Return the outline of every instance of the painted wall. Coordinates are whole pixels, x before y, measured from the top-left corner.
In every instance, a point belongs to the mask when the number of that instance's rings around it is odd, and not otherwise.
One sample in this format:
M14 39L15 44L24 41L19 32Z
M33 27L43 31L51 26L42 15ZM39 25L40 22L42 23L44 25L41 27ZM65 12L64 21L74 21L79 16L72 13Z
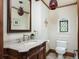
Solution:
M56 8L58 9L51 11L53 10L50 10L48 24L48 38L50 41L50 47L51 49L55 49L56 47L56 40L66 40L68 42L67 49L68 47L68 51L72 52L74 52L72 51L77 49L77 39L78 27L77 29L78 25L78 21L77 10L77 5L72 5L74 6L70 6L61 8ZM61 19L64 18L68 19L69 24L68 25L68 29L69 27L68 32L59 32L59 20Z
M41 39L47 39L47 27L45 25L45 20L47 20L48 16L49 9L40 1L39 1L35 3L35 1L31 2L34 3L32 7L33 8L32 13L33 15L32 16L33 22L32 20L33 24L33 29L37 30L39 34L38 38Z
M48 21L49 9L40 1L35 3L35 1L31 2L34 3L32 7L33 8L32 11L32 15L33 13L32 18L33 22L32 20L33 24L31 25L33 25L33 29L36 30L37 30L38 34L37 35L37 39L42 40L48 40L48 29L47 24L44 23L47 21ZM47 52L49 49L49 45L48 44L50 43L47 43L47 49L46 47Z
M32 33L35 29L38 33L37 34L37 39L47 39L47 30L45 26L44 22L47 18L48 14L47 15L48 11L48 10L46 6L40 1L36 2L35 0L32 0L31 13L32 11ZM24 37L23 36L23 34L29 35L31 32L29 33L25 32L24 34L24 32L20 33L7 33L7 0L5 0L4 3L4 21L3 19L4 23L4 41L10 40L14 40L20 38ZM42 17L42 15L43 15L43 16Z

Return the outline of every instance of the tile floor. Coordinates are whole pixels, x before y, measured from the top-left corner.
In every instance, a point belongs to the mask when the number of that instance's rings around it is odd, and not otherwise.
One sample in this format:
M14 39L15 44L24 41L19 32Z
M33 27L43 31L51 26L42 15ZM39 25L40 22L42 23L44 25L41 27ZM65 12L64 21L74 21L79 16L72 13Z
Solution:
M50 53L47 57L47 59L57 59L56 55L54 53ZM67 55L65 59L76 59L74 58L68 56Z

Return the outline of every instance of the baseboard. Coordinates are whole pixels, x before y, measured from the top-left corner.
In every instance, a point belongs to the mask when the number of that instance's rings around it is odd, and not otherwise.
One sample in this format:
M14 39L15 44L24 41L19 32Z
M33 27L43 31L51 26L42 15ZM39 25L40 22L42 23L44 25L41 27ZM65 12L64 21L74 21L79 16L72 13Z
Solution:
M57 57L58 55L55 49L49 49L47 53L45 54L48 55L51 53L55 53ZM74 57L75 55L75 54L71 52L67 52L63 55L66 56Z
M49 49L46 54L47 55L49 55L51 53L55 53L57 55L56 51L54 50L56 49Z

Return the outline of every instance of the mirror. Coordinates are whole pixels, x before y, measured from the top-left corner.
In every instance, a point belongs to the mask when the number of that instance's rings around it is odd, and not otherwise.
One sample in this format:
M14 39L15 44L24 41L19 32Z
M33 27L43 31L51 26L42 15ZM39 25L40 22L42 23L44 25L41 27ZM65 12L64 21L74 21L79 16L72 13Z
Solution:
M8 5L7 8L8 9L7 12L7 30L8 34L10 32L31 32L31 0L8 0L7 5Z

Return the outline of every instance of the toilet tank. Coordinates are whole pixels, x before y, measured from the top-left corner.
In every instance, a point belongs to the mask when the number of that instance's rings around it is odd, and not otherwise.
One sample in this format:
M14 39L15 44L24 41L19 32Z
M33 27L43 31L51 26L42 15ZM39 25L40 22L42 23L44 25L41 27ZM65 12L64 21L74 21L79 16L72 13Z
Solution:
M67 41L56 40L58 41L56 41L57 47L62 47L67 48Z

